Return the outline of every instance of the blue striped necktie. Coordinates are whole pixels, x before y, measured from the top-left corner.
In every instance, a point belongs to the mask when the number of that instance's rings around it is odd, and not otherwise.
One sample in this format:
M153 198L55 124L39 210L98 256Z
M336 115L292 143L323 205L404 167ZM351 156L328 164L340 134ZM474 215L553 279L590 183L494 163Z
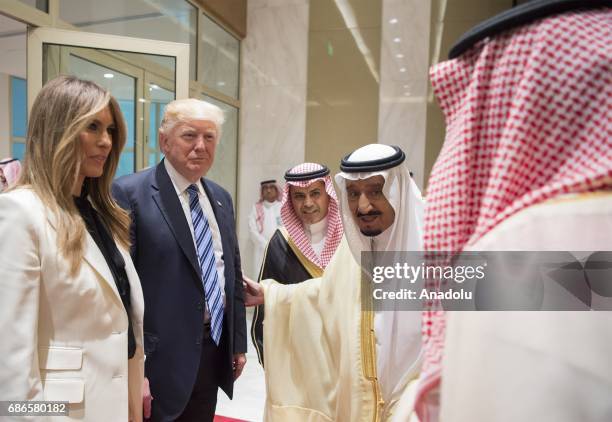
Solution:
M211 336L217 346L219 345L222 329L224 307L214 253L212 234L208 221L200 205L198 195L198 189L196 185L192 183L187 189L189 196L189 202L194 233L199 261L202 273L202 279L207 306L211 317Z

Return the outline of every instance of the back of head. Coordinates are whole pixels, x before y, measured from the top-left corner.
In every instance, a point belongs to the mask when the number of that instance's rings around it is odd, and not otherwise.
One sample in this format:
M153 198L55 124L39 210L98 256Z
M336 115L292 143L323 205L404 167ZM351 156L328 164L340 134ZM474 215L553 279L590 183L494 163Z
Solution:
M453 50L452 59L435 65L430 72L432 86L447 121L445 142L430 175L427 197L428 202L425 223L425 250L430 251L448 251L448 257L472 245L512 216L535 205L565 195L612 188L610 157L612 146L610 127L612 104L612 75L610 71L612 11L606 1L538 0L493 18L466 34ZM445 329L444 312L425 313L425 325L432 327L425 336L427 349L419 395L416 406L419 417L432 412L428 407L428 393L436 387L440 379ZM438 395L431 395L432 402L438 400Z

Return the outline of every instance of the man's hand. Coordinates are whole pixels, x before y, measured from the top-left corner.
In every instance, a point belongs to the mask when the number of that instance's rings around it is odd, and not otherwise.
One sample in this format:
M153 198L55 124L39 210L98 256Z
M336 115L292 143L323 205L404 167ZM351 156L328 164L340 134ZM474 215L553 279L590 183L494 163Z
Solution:
M234 381L240 376L247 361L246 356L243 352L238 354L234 354L233 357L233 377Z
M255 306L264 304L264 294L262 286L245 276L243 276L244 298L245 306Z
M143 418L148 420L151 416L151 403L153 399L151 395L150 390L148 378L145 377L143 383Z

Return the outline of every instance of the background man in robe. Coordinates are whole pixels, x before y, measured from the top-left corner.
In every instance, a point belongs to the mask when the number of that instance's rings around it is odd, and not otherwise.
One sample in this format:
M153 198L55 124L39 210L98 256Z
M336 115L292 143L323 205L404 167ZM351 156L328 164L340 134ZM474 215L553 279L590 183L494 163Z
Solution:
M383 420L407 421L412 413L411 396L420 367L421 343L420 312L381 312L361 311L361 269L359 261L362 251L420 250L423 203L420 193L404 163L405 155L399 148L378 144L371 144L357 150L343 160L336 181L339 187L341 211L345 232L344 238L321 278L312 279L296 285L284 286L272 280L264 280L261 285L248 281L247 304L259 303L265 296L266 322L264 326L265 341L267 397L265 415L267 421L307 420L312 421L344 420L349 421L373 421L375 416Z
M253 206L249 216L249 232L251 240L254 246L253 251L253 269L250 273L254 276L260 272L264 251L267 243L277 229L282 226L281 216L280 215L282 192L275 180L266 180L261 182L260 187L260 198Z
M319 164L311 163L304 163L294 167L286 172L281 213L284 227L275 232L267 247L263 264L258 280L274 279L283 284L295 284L311 278L320 277L340 243L343 231L338 202L328 168ZM260 363L264 363L263 339L264 307L260 305L255 310L251 332L252 338L257 351Z
M612 251L612 12L609 2L533 1L480 25L451 50L451 59L431 69L432 84L448 123L446 140L430 177L425 225L425 248L432 251ZM560 422L612 420L612 392L612 313L603 312L452 312L433 311L425 314L425 360L416 408L422 421L549 421ZM590 298L593 304L604 298L593 292Z
M21 164L18 159L14 158L4 158L0 163L0 193L7 189L11 186L16 183L20 175L21 169Z

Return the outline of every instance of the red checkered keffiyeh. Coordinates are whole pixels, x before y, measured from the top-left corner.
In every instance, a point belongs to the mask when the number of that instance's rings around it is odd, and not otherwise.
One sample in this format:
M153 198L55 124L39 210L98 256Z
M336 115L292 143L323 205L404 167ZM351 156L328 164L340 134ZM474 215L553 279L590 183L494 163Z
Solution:
M540 20L479 42L460 57L434 66L430 73L433 87L446 118L447 133L444 145L431 174L427 196L424 238L426 250L457 252L476 241L500 223L522 209L561 195L588 191L612 189L612 25L612 12L608 9L568 13ZM425 359L415 407L422 422L430 420L426 394L439 385L445 332L445 312L431 310L424 313L423 332Z
M343 232L343 227L339 211L338 202L330 175L303 181L287 181L284 186L283 191L283 197L281 209L281 217L284 225L293 241L299 249L308 259L319 267L325 269L335 252L342 238ZM289 194L289 188L291 185L299 187L306 187L318 181L323 181L325 184L325 189L330 198L327 215L328 223L325 244L321 253L321 258L317 257L305 232L301 221L295 212L292 205ZM323 166L313 163L303 163L289 170L291 174L303 174L323 169Z

